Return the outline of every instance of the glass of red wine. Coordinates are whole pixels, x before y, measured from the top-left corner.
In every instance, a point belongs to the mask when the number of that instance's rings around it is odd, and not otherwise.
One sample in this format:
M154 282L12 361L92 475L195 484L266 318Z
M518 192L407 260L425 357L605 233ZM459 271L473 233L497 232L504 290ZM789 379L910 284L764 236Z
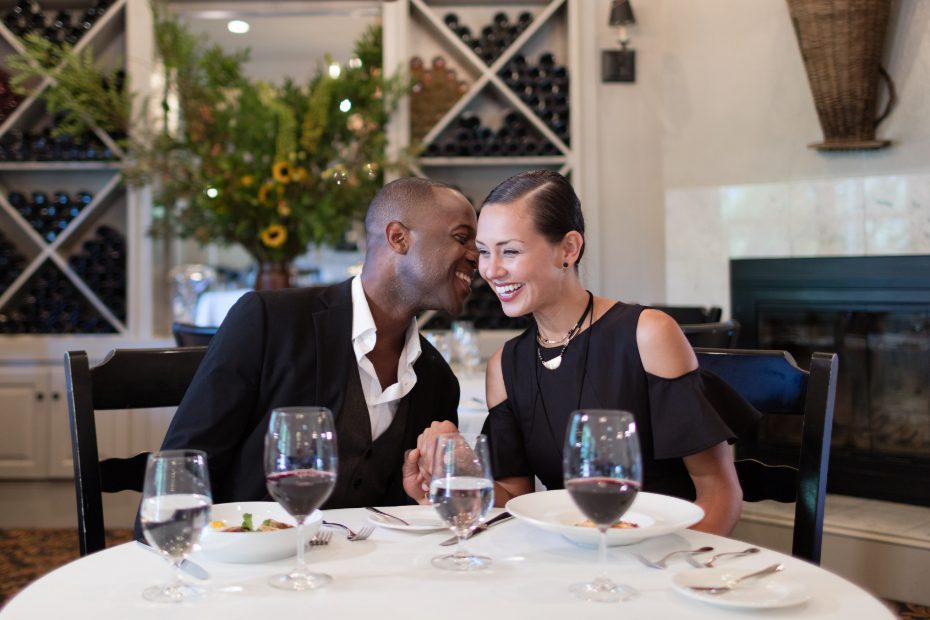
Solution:
M607 531L618 522L633 502L642 482L642 461L634 416L627 411L590 409L573 412L568 425L563 456L563 474L566 489L579 509L597 528L600 534L599 550L602 573L592 581L573 584L570 589L575 595L586 600L601 602L615 602L628 599L636 593L633 588L612 582L607 572Z
M325 502L335 486L337 466L337 449L333 418L330 411L323 407L287 407L273 409L265 439L265 466L266 482L270 495L297 521L297 565L290 573L272 576L270 583L273 587L286 590L309 590L324 586L333 580L329 575L311 572L304 559L305 544L303 526L306 518Z
M432 476L429 489L430 500L440 517L456 535L458 543L454 553L433 558L432 564L438 568L461 571L479 570L490 566L492 560L486 556L475 555L466 550L463 542L484 519L493 503L494 493L494 484L490 466L489 448L485 435L445 433L437 437L432 467Z
M153 586L143 591L143 598L157 602L180 602L198 599L205 595L206 591L185 581L182 577L180 565L189 556L209 521L212 502L206 453L195 450L165 450L148 455L140 515L141 526L146 541L174 565L174 581L168 584Z

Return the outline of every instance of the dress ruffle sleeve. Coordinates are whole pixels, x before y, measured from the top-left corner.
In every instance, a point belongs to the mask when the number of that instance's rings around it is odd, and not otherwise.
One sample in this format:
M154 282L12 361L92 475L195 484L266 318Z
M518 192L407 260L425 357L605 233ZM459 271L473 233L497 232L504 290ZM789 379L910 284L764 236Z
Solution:
M488 438L492 471L495 479L514 477L532 476L533 472L526 453L526 446L521 428L516 415L508 399L489 409L489 414L483 426L482 431Z
M717 375L705 369L698 369L676 378L668 379L647 373L655 459L677 458L698 453L724 441L731 443L752 430L761 415L758 411Z

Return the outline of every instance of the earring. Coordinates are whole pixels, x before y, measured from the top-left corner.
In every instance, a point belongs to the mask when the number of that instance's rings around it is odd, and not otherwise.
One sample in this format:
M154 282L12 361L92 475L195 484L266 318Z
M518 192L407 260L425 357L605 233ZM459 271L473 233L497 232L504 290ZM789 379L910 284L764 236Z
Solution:
M567 269L569 265L569 263L567 262L563 262L563 269Z

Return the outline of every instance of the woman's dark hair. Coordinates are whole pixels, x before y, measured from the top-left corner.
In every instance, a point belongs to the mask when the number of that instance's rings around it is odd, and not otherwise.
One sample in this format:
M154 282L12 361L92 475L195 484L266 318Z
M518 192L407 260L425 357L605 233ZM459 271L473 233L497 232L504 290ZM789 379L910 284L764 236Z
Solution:
M541 169L524 172L510 177L494 188L484 200L483 205L494 204L510 205L531 194L532 217L537 231L553 244L559 243L569 231L578 231L584 238L584 221L579 200L573 188L564 176L553 170ZM578 257L579 263L584 250L583 244Z

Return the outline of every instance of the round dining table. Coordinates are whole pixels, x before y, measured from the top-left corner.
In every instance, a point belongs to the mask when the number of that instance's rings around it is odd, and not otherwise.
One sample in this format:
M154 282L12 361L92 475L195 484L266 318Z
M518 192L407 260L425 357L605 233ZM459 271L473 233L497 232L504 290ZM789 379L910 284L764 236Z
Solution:
M331 575L334 581L323 589L300 592L281 591L268 586L269 577L293 567L295 557L262 564L220 563L198 552L192 558L210 573L205 597L190 603L151 603L141 597L143 588L169 580L171 567L165 560L133 543L119 545L69 563L34 582L15 597L0 612L2 620L66 617L70 620L187 619L252 620L317 617L374 620L391 618L476 620L485 618L574 620L584 618L688 620L730 618L871 620L894 619L894 615L876 598L854 584L819 567L772 550L719 562L736 573L746 573L777 563L785 565L781 575L807 587L811 598L797 605L774 609L733 608L688 597L672 588L677 574L695 570L678 556L663 570L646 567L634 554L656 559L673 550L711 546L717 552L738 551L749 546L737 540L686 530L607 550L610 578L636 589L632 599L617 603L593 603L574 598L569 591L570 584L595 577L600 570L597 549L579 546L560 536L515 518L492 527L468 541L468 550L492 557L491 568L474 572L452 572L433 567L430 559L455 548L438 546L451 535L449 530L417 533L378 527L367 540L349 542L342 531L334 529L329 545L308 547L307 560L313 570ZM324 510L324 518L356 528L370 525L368 512L362 509Z

